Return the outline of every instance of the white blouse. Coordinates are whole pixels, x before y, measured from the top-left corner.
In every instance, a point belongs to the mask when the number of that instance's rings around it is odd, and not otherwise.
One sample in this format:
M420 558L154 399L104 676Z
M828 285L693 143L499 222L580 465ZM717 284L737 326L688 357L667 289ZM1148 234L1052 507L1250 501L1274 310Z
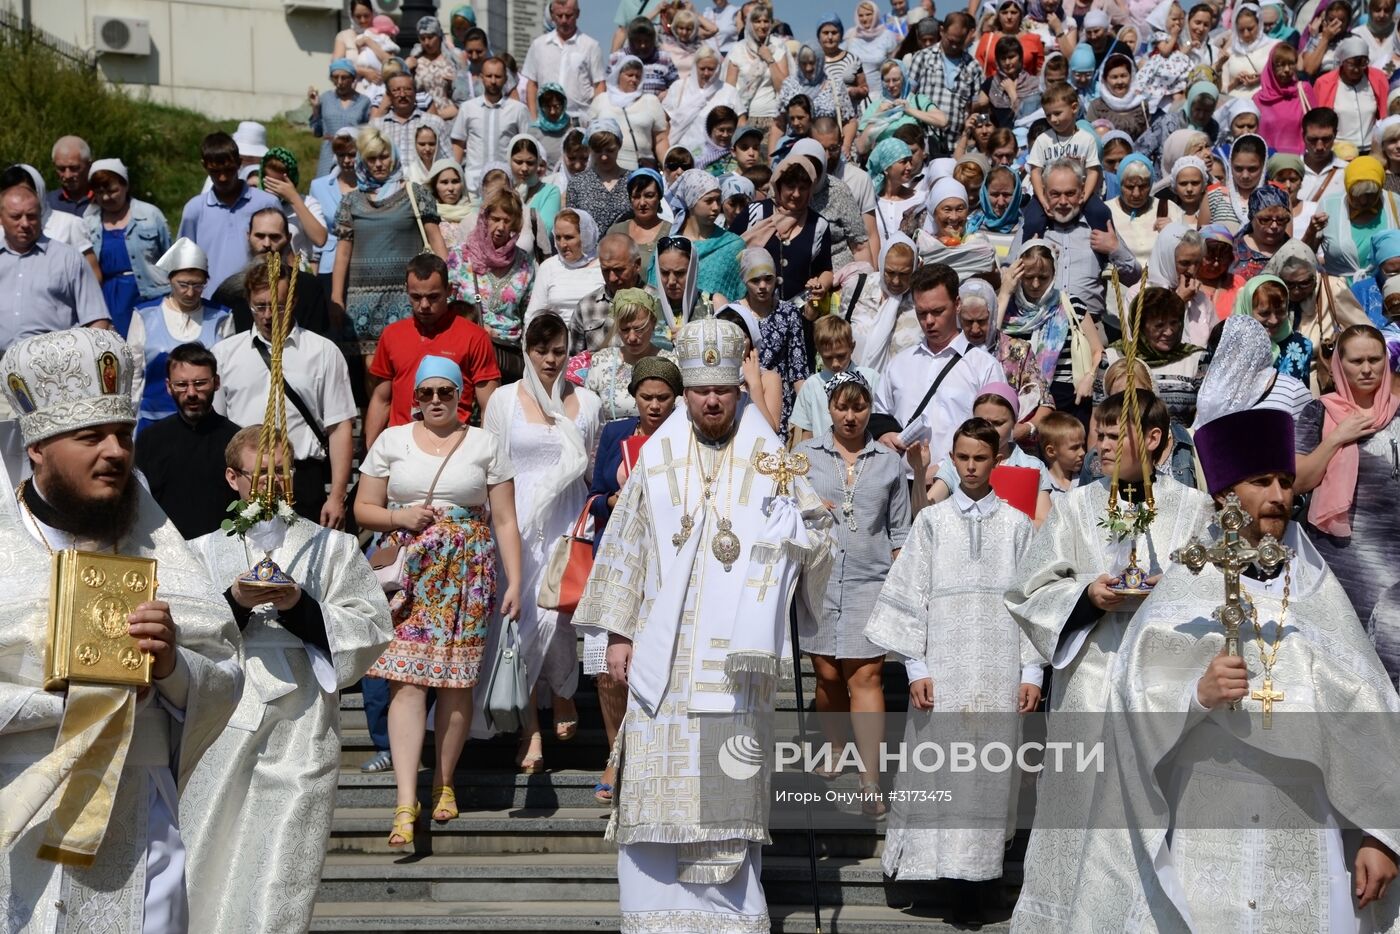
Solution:
M386 428L376 440L361 467L363 475L388 479L387 503L402 507L425 503L434 477L453 442L445 443L443 455L437 456L424 451L413 439L414 423ZM447 468L443 470L433 494L434 505L479 506L486 504L489 486L513 479L515 470L495 434L480 428L470 427Z

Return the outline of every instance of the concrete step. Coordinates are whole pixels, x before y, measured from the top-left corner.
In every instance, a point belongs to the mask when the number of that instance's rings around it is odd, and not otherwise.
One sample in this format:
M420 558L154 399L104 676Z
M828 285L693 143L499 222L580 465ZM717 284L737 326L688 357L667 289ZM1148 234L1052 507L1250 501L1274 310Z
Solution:
M571 854L595 854L613 851L613 846L602 838L610 811L600 807L521 808L463 811L458 818L443 824L432 823L425 812L418 825L412 852L390 850L386 842L392 821L392 808L386 807L337 807L333 818L328 853L396 855L421 858L428 855ZM817 833L817 854L824 857L867 858L881 854L885 828L874 826ZM804 830L774 829L770 854L777 856L807 856L807 836Z
M336 853L328 857L317 898L320 903L373 900L391 901L486 902L506 900L528 903L557 900L564 892L580 901L617 901L617 855L607 852L595 854L499 854L490 856L436 855L387 863L383 856ZM858 905L929 908L948 907L946 887L885 879L878 857L861 859L825 858L817 862L818 895L824 905ZM804 904L812 897L810 861L804 856L764 856L762 879L767 899L779 903ZM1004 881L1008 888L1019 883L1019 865L1011 866Z
M482 769L474 756L471 769L458 768L454 788L460 808L476 810L583 808L608 806L594 799L594 786L601 775L603 759L599 759L597 769L562 769L529 776L511 771ZM339 806L354 808L391 808L395 800L395 781L392 772L367 773L346 769L341 771L336 801ZM419 774L419 798L426 806L430 801L432 779L425 770Z
M601 769L606 762L609 750L602 726L581 726L573 740L565 742L558 741L547 727L544 731L543 751L547 768ZM472 740L465 745L459 763L483 770L516 772L515 759L519 741L517 735L504 735L488 740ZM359 773L360 765L375 754L376 750L367 730L342 730L340 764L342 772ZM424 743L423 762L432 762L434 733L428 730Z
M317 904L310 930L314 932L388 931L439 932L476 931L547 931L551 932L616 931L621 921L614 901L558 901L533 903L527 906L508 901L476 902L399 902L361 901ZM820 931L829 934L949 934L968 929L945 921L934 914L907 912L887 907L844 905L822 913ZM770 903L769 910L775 934L811 934L817 930L810 906ZM989 934L1002 934L1010 929L1006 921L981 926L980 930Z

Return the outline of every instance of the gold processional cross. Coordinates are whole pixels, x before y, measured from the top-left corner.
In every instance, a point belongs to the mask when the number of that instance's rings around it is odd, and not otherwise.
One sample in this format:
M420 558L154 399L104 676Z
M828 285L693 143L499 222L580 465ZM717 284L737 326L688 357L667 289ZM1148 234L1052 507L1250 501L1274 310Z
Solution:
M1246 614L1241 598L1240 576L1243 569L1254 563L1269 571L1284 563L1289 557L1288 550L1271 535L1264 535L1257 546L1250 545L1240 534L1253 519L1243 508L1237 496L1230 494L1216 516L1223 533L1217 541L1206 543L1194 537L1182 548L1172 553L1171 558L1187 567L1194 574L1198 574L1208 563L1220 570L1224 577L1225 600L1211 615L1225 627L1227 655L1240 655L1239 630ZM1283 691L1274 691L1271 677L1266 673L1262 689L1253 692L1251 698L1263 702L1265 728L1270 728L1273 703L1284 700ZM1237 705L1231 702L1231 709L1237 709Z
M777 485L776 496L789 496L791 482L795 477L804 476L809 472L810 466L808 459L805 455L792 453L781 447L778 451L763 454L757 459L756 468L763 475L773 477Z

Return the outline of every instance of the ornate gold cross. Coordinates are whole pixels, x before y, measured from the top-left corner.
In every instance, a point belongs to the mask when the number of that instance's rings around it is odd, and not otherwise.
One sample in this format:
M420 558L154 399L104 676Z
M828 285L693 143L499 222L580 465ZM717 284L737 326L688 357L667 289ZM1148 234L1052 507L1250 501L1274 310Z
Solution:
M1251 694L1251 699L1261 701L1263 709L1263 729L1272 729L1272 710L1274 702L1285 700L1284 691L1274 691L1272 678L1266 675L1263 680L1261 688L1254 690Z
M777 451L763 454L758 458L756 468L761 474L775 478L778 496L789 496L791 483L795 477L804 476L809 472L810 464L806 455L790 453L786 448L781 448Z
M1206 543L1194 537L1182 548L1172 553L1172 560L1180 563L1197 575L1208 563L1221 571L1224 577L1225 600L1211 615L1225 627L1227 655L1239 655L1239 628L1245 617L1240 594L1240 575L1244 568L1256 563L1268 571L1278 566L1289 558L1288 550L1270 535L1263 536L1256 548L1240 535L1253 519L1243 508L1237 496L1230 494L1218 511L1217 520L1223 532L1217 541ZM1231 709L1238 709L1232 702Z

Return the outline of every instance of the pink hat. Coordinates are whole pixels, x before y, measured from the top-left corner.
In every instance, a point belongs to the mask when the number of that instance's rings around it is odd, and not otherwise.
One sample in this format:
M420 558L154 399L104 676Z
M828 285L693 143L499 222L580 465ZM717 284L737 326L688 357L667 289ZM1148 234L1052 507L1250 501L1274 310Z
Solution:
M396 37L399 32L399 28L392 18L384 14L380 14L373 17L371 24L372 28L378 33L382 35L387 35L391 37Z
M1005 399L1012 411L1014 421L1020 421L1020 402L1019 397L1015 389L1007 383L1002 381L995 381L982 386L978 392L978 396L989 394L993 394Z

